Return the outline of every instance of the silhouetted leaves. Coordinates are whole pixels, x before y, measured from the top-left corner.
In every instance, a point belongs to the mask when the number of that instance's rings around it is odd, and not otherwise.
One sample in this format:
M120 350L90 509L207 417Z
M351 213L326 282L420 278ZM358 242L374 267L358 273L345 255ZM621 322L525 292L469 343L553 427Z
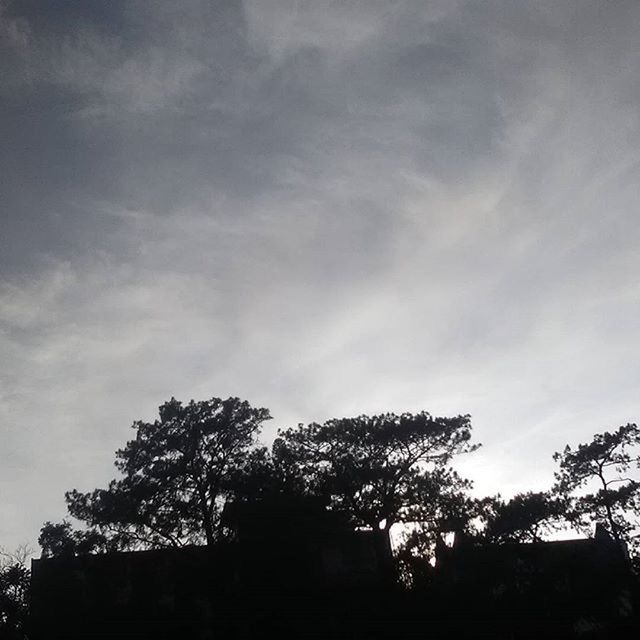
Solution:
M633 534L638 529L638 516L640 512L640 483L631 476L633 469L638 467L640 452L640 430L635 423L620 426L616 431L596 434L590 443L580 444L574 449L567 445L563 451L554 454L554 458L559 464L559 470L556 474L556 493L569 500L568 518L576 527L585 528L596 522L604 524L615 539L632 542Z
M30 572L25 565L24 560L14 558L11 562L0 564L0 640L21 640L25 638L29 607L29 592Z
M46 522L41 529L38 542L42 549L42 557L65 556L70 556L101 551L117 550L119 545L109 540L106 536L95 530L74 530L66 519L59 523Z
M225 499L232 491L232 480L245 462L262 423L271 418L267 409L251 407L249 403L236 398L191 401L186 405L173 398L159 408L159 419L151 423L135 422L136 437L116 453L116 466L124 477L112 481L107 488L85 493L75 490L66 493L69 514L89 525L93 535L102 537L111 548L138 548L182 545L186 543L205 542L210 545L221 536L220 515ZM66 524L54 525L49 524L41 536L49 553L81 552L91 540L86 533L71 532Z
M545 492L527 492L516 495L505 502L499 497L491 499L485 503L484 518L486 525L483 535L489 542L537 542L541 540L544 534L549 533L557 528L563 517L566 509L566 502Z
M287 458L304 480L309 493L328 496L333 508L350 516L354 525L387 531L396 523L437 518L443 502L452 494L468 487L468 483L457 476L447 465L454 455L472 451L478 446L470 444L471 430L469 415L450 418L434 417L425 412L415 414L387 414L330 420L321 425L315 423L282 432L276 446L286 453Z
M263 422L271 417L267 409L256 409L236 397L183 404L173 398L160 407L158 421L133 423L137 436L116 453L116 466L122 474L105 488L86 493L74 489L66 494L69 513L86 524L86 530L74 530L68 522L44 524L39 540L45 556L202 543L213 544L227 535L221 516L225 503L274 505L303 504L311 497L353 527L379 531L387 541L393 524L410 525L396 556L406 574L422 580L430 575L428 564L446 532L464 533L469 540L498 543L537 542L560 527L570 525L592 530L593 523L604 523L614 538L632 543L640 512L640 483L628 473L639 464L640 431L635 424L626 424L612 433L596 434L591 442L554 454L560 465L553 492L524 492L506 500L499 496L478 500L467 495L472 483L458 475L450 465L455 456L475 450L479 446L471 443L470 416L433 417L428 412L380 415L335 419L281 431L270 449L256 446L256 436Z

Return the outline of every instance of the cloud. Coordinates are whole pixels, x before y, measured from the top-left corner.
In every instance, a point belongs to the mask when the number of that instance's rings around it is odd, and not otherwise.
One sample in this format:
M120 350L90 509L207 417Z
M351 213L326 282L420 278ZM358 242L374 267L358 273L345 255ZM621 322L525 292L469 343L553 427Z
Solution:
M113 451L126 440L133 419L151 419L157 406L173 394L182 399L237 394L273 411L266 439L280 426L363 412L427 409L437 414L472 413L477 436L486 446L464 465L482 493L543 487L552 480L552 451L637 416L638 368L632 346L638 341L638 156L637 4L621 2L603 12L600 3L582 2L580 9L556 3L262 2L73 3L58 11L35 11L32 2L4 3L0 24L3 70L0 162L8 185L2 196L0 324L2 450L0 536L4 544L34 539L42 520L63 516L63 490L98 486L112 476Z

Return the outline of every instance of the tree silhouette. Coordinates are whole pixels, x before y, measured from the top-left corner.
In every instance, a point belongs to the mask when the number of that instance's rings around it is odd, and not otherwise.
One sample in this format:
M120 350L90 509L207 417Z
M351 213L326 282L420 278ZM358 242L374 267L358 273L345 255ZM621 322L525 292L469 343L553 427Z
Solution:
M554 496L547 492L527 492L518 494L506 501L499 496L485 500L482 516L485 526L482 537L492 542L540 542L544 534L552 531L559 527L566 511L566 501Z
M640 511L640 482L630 476L633 468L637 468L640 457L640 430L635 423L620 426L617 430L594 435L591 442L579 445L573 450L568 444L563 451L554 454L554 458L559 464L559 470L556 474L556 493L570 500L570 508L567 513L571 522L580 528L586 528L594 521L604 523L614 539L630 542L634 531L638 526L638 515Z
M64 520L60 523L45 522L40 531L38 542L41 547L43 557L70 556L101 551L117 550L120 546L96 530L74 530L69 521Z
M405 586L414 588L429 586L433 573L438 548L444 544L443 538L445 534L454 532L472 538L478 538L477 524L484 512L486 499L480 500L471 497L465 492L470 486L470 482L437 485L438 474L434 474L434 489L430 498L427 502L422 513L423 520L413 523L402 531L397 541L394 555L399 579Z
M354 525L383 531L387 536L392 525L401 522L421 522L441 518L444 504L470 485L449 467L452 456L474 450L479 446L470 444L471 428L469 416L433 417L425 411L417 414L387 414L330 420L321 425L314 423L281 432L276 445L286 452L287 463L295 467L294 476L303 478L308 492L327 496L333 509L347 514Z
M89 527L91 535L71 531L65 523L54 525L47 523L40 534L47 553L78 551L93 543L111 548L138 548L182 545L186 543L204 542L212 545L221 535L220 516L225 497L232 492L231 480L237 468L242 466L263 422L271 418L268 409L254 408L247 402L234 397L224 400L218 398L185 404L173 398L159 407L159 419L151 423L138 421L133 424L137 436L117 452L115 465L123 477L111 481L108 488L85 493L75 490L66 493L68 512Z
M0 548L0 640L23 640L26 636L26 629L28 620L30 572L26 565L27 559L31 552L28 546L24 545L10 553Z
M234 499L245 502L273 499L279 497L299 497L313 495L300 467L297 463L292 451L287 448L282 439L278 438L273 443L271 449L264 447L259 447L249 452L241 465L236 466L232 471L230 477L230 483L233 488Z

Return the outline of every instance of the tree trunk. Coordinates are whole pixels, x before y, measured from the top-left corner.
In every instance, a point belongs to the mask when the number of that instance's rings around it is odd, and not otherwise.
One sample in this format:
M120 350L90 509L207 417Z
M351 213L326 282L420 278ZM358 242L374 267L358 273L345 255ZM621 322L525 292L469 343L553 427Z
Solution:
M200 508L202 516L202 522L206 540L206 544L210 546L214 544L215 538L211 514L209 512L206 492L202 489L200 487L198 491L200 499Z
M390 536L390 525L386 523L382 529L377 525L373 527L374 540L375 548L378 564L380 568L381 577L385 585L391 585L397 582L396 570L391 549Z
M617 524L616 524L614 519L610 501L609 496L608 486L606 481L602 473L598 474L603 486L604 493L605 507L607 515L607 519L610 525L611 533L615 540L619 543L621 542Z
M213 528L210 517L205 516L204 523L204 527L206 539L206 544L209 546L214 545L215 539Z

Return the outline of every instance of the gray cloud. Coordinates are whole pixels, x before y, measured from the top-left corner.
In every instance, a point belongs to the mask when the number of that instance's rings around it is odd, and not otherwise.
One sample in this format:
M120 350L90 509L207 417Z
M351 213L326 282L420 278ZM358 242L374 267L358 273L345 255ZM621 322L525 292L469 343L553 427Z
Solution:
M640 13L636 2L599 3L441 2L195 2L66 3L54 9L29 1L0 3L0 109L3 225L0 237L0 425L0 540L7 545L36 538L42 520L63 516L63 490L98 486L111 476L113 452L128 436L133 419L152 419L156 406L173 394L182 398L237 394L272 409L275 418L264 438L280 426L362 412L427 409L435 413L471 412L484 449L463 465L484 493L546 486L551 480L553 450L637 417L638 257L639 124L637 111Z

